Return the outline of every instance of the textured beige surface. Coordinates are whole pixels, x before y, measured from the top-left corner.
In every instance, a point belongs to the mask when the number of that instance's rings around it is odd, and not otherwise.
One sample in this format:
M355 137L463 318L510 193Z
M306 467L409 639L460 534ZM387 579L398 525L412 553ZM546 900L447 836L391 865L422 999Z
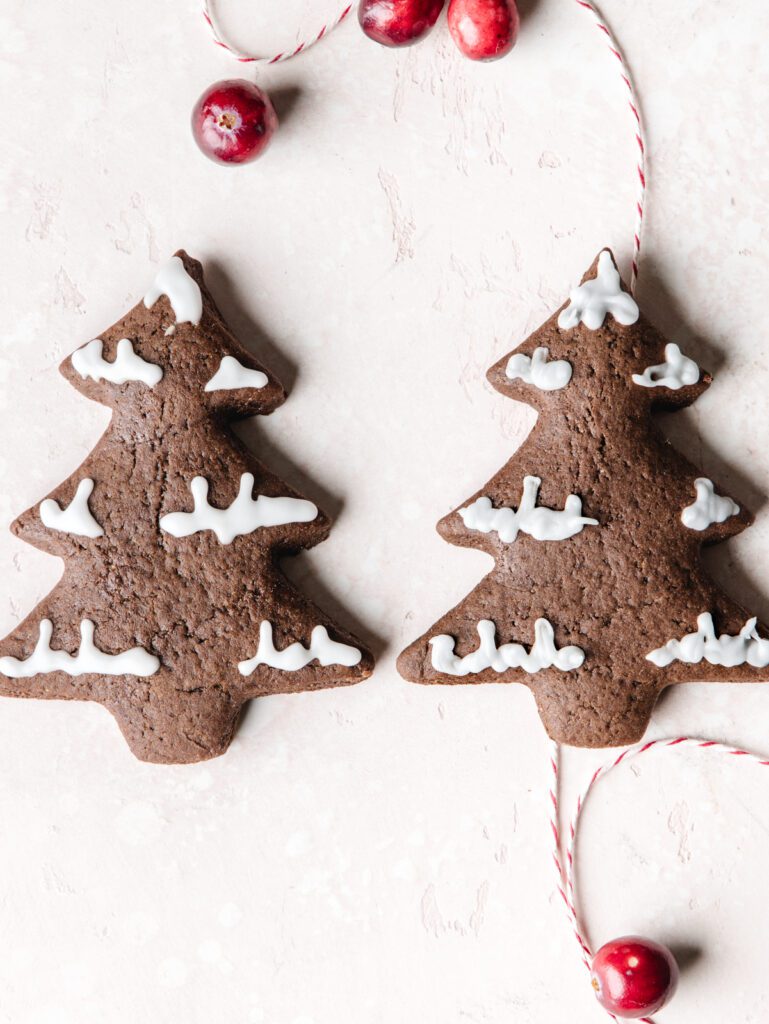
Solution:
M10 629L59 578L57 561L11 538L6 524L75 469L99 436L108 412L82 399L55 371L62 356L113 322L145 291L156 262L182 244L211 267L211 287L241 338L260 331L291 397L275 415L245 429L270 467L337 516L330 539L290 569L339 621L386 647L371 681L344 691L265 699L252 709L227 757L195 768L157 769L133 761L108 714L96 706L21 701L0 703L0 1021L21 1024L117 1024L234 1021L250 1024L530 1024L602 1021L553 892L545 798L547 749L530 694L522 687L421 688L401 682L393 668L394 653L477 583L490 561L442 542L432 525L498 471L533 423L533 412L491 391L484 371L557 306L602 244L628 259L634 155L619 85L592 24L570 0L529 2L520 44L509 59L487 68L462 62L441 30L413 51L392 55L365 41L351 22L305 58L259 74L288 115L269 154L253 168L220 169L199 157L189 138L187 114L201 89L217 78L244 72L210 44L196 3L76 6L42 2L0 7L0 79L7 112L3 127L0 307L0 473L0 630ZM765 122L767 12L758 2L624 5L612 0L606 6L633 64L649 124L653 185L639 300L662 329L715 372L715 383L697 404L664 424L686 453L758 513L756 525L708 557L723 587L766 618L769 611L769 485L766 312L769 200ZM697 950L664 1024L764 1021L769 777L689 755L649 761L609 782L585 821L584 890L595 940L633 930ZM769 750L769 688L692 685L675 689L656 710L652 732L696 731ZM313 26L336 7L330 0L225 2L224 13L240 40L280 48L300 14ZM601 755L571 754L569 777L583 780Z

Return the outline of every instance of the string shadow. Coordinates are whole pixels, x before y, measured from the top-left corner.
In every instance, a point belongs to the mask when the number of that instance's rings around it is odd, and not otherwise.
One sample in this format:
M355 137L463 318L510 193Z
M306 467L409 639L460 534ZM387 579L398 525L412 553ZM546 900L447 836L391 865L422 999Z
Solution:
M732 497L740 506L748 509L756 516L767 503L768 495L743 468L746 463L745 453L737 451L732 462L728 460L693 428L691 408L671 413L661 412L653 414L664 436L706 476L712 478L718 490ZM639 304L652 321L667 338L679 344L684 352L712 373L715 378L712 388L718 388L717 371L728 363L727 356L712 340L693 330L681 305L665 284L666 274L659 264L649 258L644 265L644 272L639 283ZM735 562L732 544L725 542L703 548L703 563L708 573L724 591L762 620L769 623L769 590L760 584L747 567Z

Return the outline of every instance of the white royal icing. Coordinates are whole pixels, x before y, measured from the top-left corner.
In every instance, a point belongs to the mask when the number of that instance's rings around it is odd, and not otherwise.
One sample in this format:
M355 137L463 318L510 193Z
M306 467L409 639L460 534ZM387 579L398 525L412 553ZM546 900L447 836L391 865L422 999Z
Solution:
M144 298L144 305L150 309L163 294L168 298L174 312L177 324L187 322L198 325L202 316L202 294L197 282L188 274L180 257L174 255L158 270L153 283Z
M665 667L677 660L689 664L696 664L704 660L713 665L733 667L747 663L754 667L766 667L769 663L769 641L760 637L756 630L757 618L750 618L737 635L716 635L711 613L702 613L697 618L698 630L681 638L668 641L664 646L649 653L646 658L660 668Z
M740 507L729 497L716 495L713 482L706 478L699 478L695 480L696 500L682 511L681 519L685 526L692 530L703 531L715 523L721 523L740 512Z
M233 356L224 356L217 371L205 386L204 391L209 392L219 390L231 390L243 388L264 388L268 383L268 376L261 371L245 367Z
M41 520L46 527L59 531L92 538L103 536L104 531L90 511L88 501L94 487L94 480L85 477L78 485L76 492L68 507L64 509L53 499L48 498L41 502L39 510Z
M521 643L507 643L498 648L496 644L496 628L494 622L486 619L479 621L477 628L480 640L478 648L473 652L461 658L454 653L455 639L447 634L430 638L432 666L440 673L457 676L479 673L490 668L500 674L510 668L521 668L530 675L548 667L555 667L562 671L571 671L580 667L584 661L584 650L575 646L569 646L559 649L555 648L553 627L547 619L540 618L535 621L535 641L529 653Z
M310 645L307 649L298 640L280 651L274 647L272 623L265 620L260 625L258 650L252 659L238 663L238 669L243 676L250 675L260 664L281 670L291 672L299 670L315 660L322 666L338 665L352 667L359 663L362 656L361 651L352 646L331 640L325 627L318 625L312 630Z
M52 622L47 618L40 621L38 642L32 655L22 660L11 657L0 658L0 673L11 678L28 678L38 674L62 671L71 676L79 676L85 674L151 676L160 668L160 660L139 646L115 655L107 654L96 648L93 642L94 624L91 620L83 619L80 625L81 643L76 656L60 650L52 650L50 644L53 628Z
M207 499L209 484L205 477L198 476L193 479L190 487L194 502L194 510L190 512L175 512L164 515L160 520L160 528L175 537L185 537L200 531L211 530L215 533L220 543L229 544L238 536L249 534L258 528L312 521L318 516L318 507L308 500L289 497L252 496L254 477L252 473L243 473L241 478L238 496L227 509L219 509L211 506Z
M545 347L537 347L531 357L522 353L514 354L510 357L506 367L506 376L511 379L522 379L525 383L532 384L541 390L548 391L560 389L568 384L572 376L572 366L567 360L549 360L549 349Z
M515 542L519 532L524 532L539 541L558 541L567 539L581 532L585 525L599 525L597 519L582 517L582 503L580 497L574 494L567 496L563 511L536 506L541 479L534 476L525 476L523 483L523 491L521 501L517 510L509 507L493 508L491 499L485 496L480 497L468 507L458 510L467 528L485 533L496 531L503 543Z
M639 308L631 295L622 290L619 273L608 250L603 250L599 256L597 274L595 278L586 281L571 291L569 304L558 316L558 326L562 329L574 328L581 322L591 330L596 330L603 325L606 316L609 312L620 324L630 325L636 322L639 316Z
M664 350L665 362L646 368L642 374L633 374L632 379L635 384L648 388L665 387L675 390L687 385L697 384L700 377L700 369L696 362L683 354L679 346L674 343L667 343Z
M161 367L145 360L135 353L131 341L125 338L118 341L115 359L111 363L102 358L103 342L99 339L94 339L72 354L71 361L74 368L83 378L90 378L97 382L103 380L116 384L123 384L132 381L143 383L151 387L158 383L163 377L163 371Z

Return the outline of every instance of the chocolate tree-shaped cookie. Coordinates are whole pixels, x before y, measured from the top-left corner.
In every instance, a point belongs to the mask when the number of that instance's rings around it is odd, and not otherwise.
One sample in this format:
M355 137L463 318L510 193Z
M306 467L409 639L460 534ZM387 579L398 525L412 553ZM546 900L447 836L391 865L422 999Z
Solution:
M753 519L666 442L650 414L656 408L678 409L697 400L712 379L643 317L620 279L612 254L604 249L565 305L516 350L491 368L487 379L503 394L534 406L540 414L533 431L506 466L464 505L440 521L438 530L447 541L487 551L496 566L466 598L399 656L399 669L406 678L419 683L523 682L531 689L550 737L579 747L635 743L643 735L659 692L670 683L694 681L759 681L769 676L769 642L747 611L719 591L700 565L701 545L720 541L743 530Z
M243 704L253 697L357 683L371 673L372 655L297 592L280 571L276 557L316 545L327 536L331 523L319 509L267 470L227 427L227 421L273 410L286 399L282 386L234 339L206 288L200 264L181 251L162 266L145 298L118 323L67 358L60 369L67 380L86 396L113 408L111 423L97 446L74 475L12 525L17 537L66 560L60 583L0 645L0 693L11 696L94 700L111 710L134 754L143 760L167 763L194 762L223 753L231 739Z

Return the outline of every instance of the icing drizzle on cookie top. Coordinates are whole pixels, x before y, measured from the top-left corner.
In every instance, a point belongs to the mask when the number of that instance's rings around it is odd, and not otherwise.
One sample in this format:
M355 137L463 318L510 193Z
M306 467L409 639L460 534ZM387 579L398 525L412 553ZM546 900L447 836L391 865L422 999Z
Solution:
M220 390L235 390L243 388L250 388L261 389L269 383L266 373L246 367L233 356L224 356L217 371L205 386L204 391L208 392Z
M676 661L696 665L704 660L713 665L732 667L748 664L754 667L766 667L769 663L769 641L760 637L756 628L758 620L754 617L748 620L737 635L724 634L716 635L711 613L701 613L697 619L698 630L679 639L672 639L663 646L649 653L646 658L658 667L665 667Z
M85 477L78 485L75 495L67 508L63 509L54 499L49 498L42 501L39 508L40 518L44 525L50 529L90 538L103 537L104 531L90 511L88 502L94 488L94 480Z
M572 366L567 360L549 360L549 349L543 345L535 349L531 357L522 353L513 354L508 361L505 372L509 379L522 379L525 383L533 385L541 390L548 391L561 389L568 384L572 376Z
M321 666L339 665L351 668L360 662L362 655L361 651L353 646L334 641L330 638L326 627L318 625L312 629L310 644L308 648L298 641L290 644L282 650L277 650L274 645L272 624L266 620L261 622L257 652L252 658L238 664L239 672L245 676L250 675L261 664L280 670L291 672L300 670L316 659Z
M518 510L510 507L493 508L491 499L485 496L480 497L468 507L458 510L467 528L485 533L497 532L501 541L508 544L516 540L519 532L524 532L539 541L561 541L578 534L587 525L599 526L597 519L582 516L582 503L580 497L574 494L567 496L564 510L556 510L536 505L541 479L534 476L525 476L523 483L523 491Z
M249 534L261 527L268 527L313 521L318 515L318 507L308 500L289 497L272 497L260 495L253 499L254 476L250 473L242 473L239 492L236 498L228 508L221 509L211 506L208 501L209 482L205 477L198 476L193 479L190 487L194 503L193 512L174 512L162 516L159 523L161 529L177 538L186 537L201 531L212 530L221 544L229 544L238 536Z
M188 322L197 326L201 319L203 310L202 295L199 285L187 272L180 257L174 256L160 267L151 286L144 297L144 307L151 308L163 294L167 297L172 307L177 324Z
M586 281L571 291L568 306L559 313L558 326L562 329L571 329L582 323L591 330L596 330L603 326L606 315L610 314L622 325L630 325L635 323L640 315L638 306L630 294L622 290L619 273L608 250L603 250L598 258L597 277Z
M477 628L480 640L478 648L473 652L461 658L454 653L455 639L447 635L439 635L430 639L432 667L442 674L458 676L480 673L490 668L499 674L511 668L520 668L531 675L551 666L565 672L575 670L583 664L585 656L584 651L576 646L569 646L559 649L555 647L553 627L546 618L538 618L535 623L535 642L528 653L522 644L510 643L497 647L495 622L486 619L479 621Z
M161 367L145 360L135 353L132 342L125 338L118 341L115 359L110 363L103 358L103 342L98 337L74 352L71 357L72 367L85 379L89 378L97 382L103 380L120 385L130 382L143 383L152 388L163 378L163 371Z
M678 390L682 387L695 384L700 380L700 369L696 362L683 354L679 346L673 342L665 345L664 355L665 359L663 363L647 367L642 374L633 374L632 379L635 384L649 388L664 387L674 390Z
M714 524L723 522L740 512L740 507L729 497L717 495L712 481L706 478L697 478L695 482L696 500L682 511L681 520L688 528L697 531L704 531Z
M24 660L6 656L0 659L0 673L11 678L28 678L35 675L61 671L71 676L78 676L91 673L103 675L130 675L144 677L153 675L160 667L159 659L139 646L112 656L103 652L93 644L94 624L90 619L83 619L80 626L81 642L77 654L73 655L61 650L52 650L50 645L53 629L52 620L44 619L40 622L38 642L32 655Z

